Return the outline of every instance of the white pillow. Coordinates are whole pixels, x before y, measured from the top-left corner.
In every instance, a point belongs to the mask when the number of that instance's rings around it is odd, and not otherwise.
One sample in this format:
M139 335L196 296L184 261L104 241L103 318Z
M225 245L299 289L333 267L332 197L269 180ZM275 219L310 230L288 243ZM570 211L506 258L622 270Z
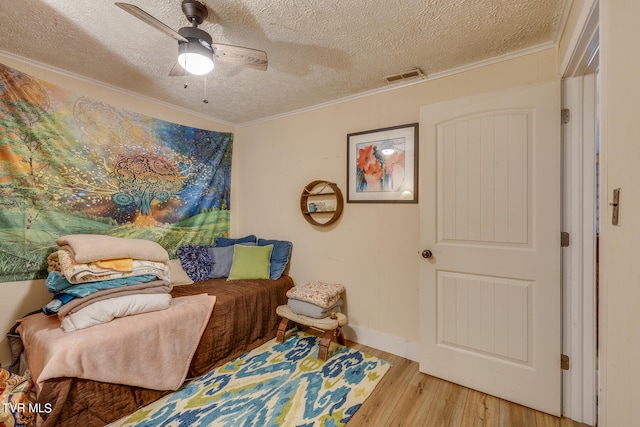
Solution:
M168 263L170 271L170 281L173 286L183 285L195 283L193 281L187 274L182 267L181 263L179 259L170 259Z
M172 298L170 294L166 293L159 294L140 294L117 297L98 301L74 313L69 314L62 319L61 324L62 328L66 332L87 328L96 325L109 322L115 318L161 310L169 308Z

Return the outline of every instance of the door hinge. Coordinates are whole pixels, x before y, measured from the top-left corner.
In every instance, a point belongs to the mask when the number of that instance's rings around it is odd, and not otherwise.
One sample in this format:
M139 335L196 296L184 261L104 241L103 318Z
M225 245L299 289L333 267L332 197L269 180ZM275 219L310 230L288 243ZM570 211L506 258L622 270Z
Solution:
M570 113L570 109L566 108L565 108L561 110L561 122L562 124L566 124L570 122L570 118L571 114Z
M570 234L567 232L561 232L561 247L566 247L570 246Z
M562 354L561 355L561 369L564 370L569 370L570 368L570 359L568 355Z

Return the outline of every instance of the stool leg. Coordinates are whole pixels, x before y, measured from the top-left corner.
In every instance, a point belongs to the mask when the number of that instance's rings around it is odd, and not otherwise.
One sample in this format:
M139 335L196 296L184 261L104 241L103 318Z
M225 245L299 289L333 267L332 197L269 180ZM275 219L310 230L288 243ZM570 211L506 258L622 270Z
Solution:
M276 341L282 343L284 342L287 329L288 329L289 319L286 318L282 318L277 331Z
M303 332L309 329L308 326L299 323L295 323L296 328L300 331Z
M321 339L321 342L320 347L318 351L318 358L325 361L327 360L328 352L332 337L332 331L325 331Z
M334 331L334 335L338 344L342 345L346 345L346 341L342 330L340 326L338 326Z

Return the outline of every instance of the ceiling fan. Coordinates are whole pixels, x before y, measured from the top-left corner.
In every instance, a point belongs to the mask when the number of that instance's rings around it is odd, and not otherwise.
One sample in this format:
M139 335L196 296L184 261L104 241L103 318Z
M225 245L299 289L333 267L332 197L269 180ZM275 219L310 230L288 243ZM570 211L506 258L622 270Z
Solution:
M140 8L132 4L116 2L115 5L155 28L163 32L178 41L178 62L169 73L170 76L181 76L187 74L203 75L211 72L214 67L214 59L266 71L268 63L266 52L259 50L243 47L216 43L212 43L212 37L206 32L196 27L208 17L208 11L205 5L195 0L182 0L181 9L192 26L180 28L177 32Z

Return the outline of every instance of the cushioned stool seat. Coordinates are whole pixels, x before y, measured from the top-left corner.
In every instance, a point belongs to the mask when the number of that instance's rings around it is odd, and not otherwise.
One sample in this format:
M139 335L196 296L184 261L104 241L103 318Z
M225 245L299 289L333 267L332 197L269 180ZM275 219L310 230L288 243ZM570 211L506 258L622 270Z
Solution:
M326 361L328 353L329 345L334 336L337 343L342 345L346 344L344 336L341 327L347 324L347 316L342 313L335 313L335 318L329 317L317 319L298 314L293 312L288 305L281 305L276 308L276 312L282 319L278 328L276 339L279 342L284 342L287 329L290 321L305 326L324 331L318 353L318 358Z

